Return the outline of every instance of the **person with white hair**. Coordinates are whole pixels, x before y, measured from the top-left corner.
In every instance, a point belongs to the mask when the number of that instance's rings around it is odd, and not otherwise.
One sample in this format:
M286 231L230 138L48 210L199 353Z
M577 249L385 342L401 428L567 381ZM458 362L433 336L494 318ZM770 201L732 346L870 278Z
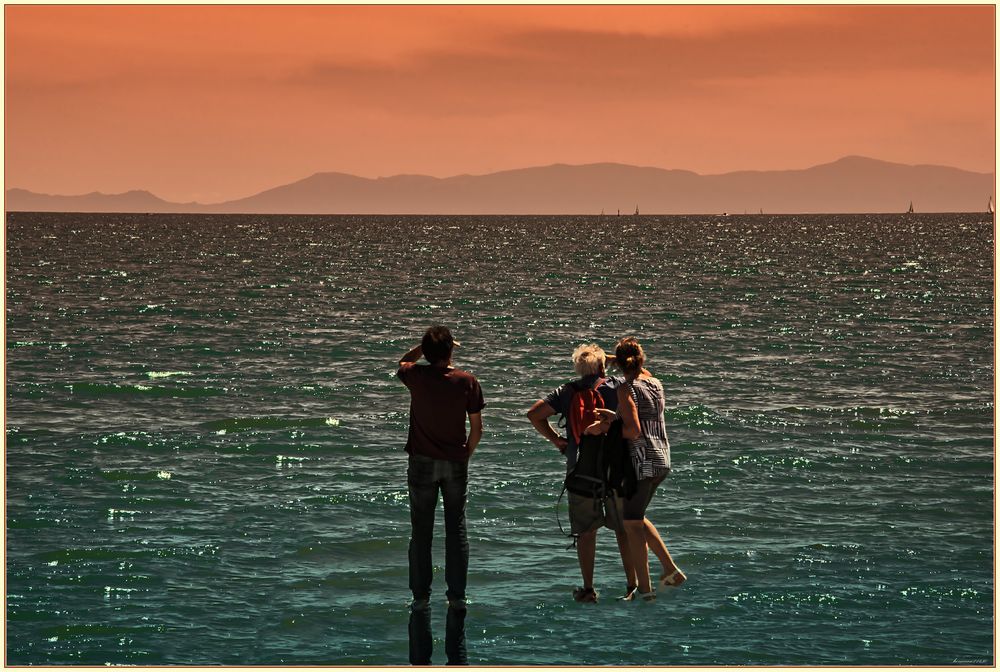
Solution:
M557 448L566 457L567 474L576 466L579 438L571 431L568 422L566 436L561 435L549 422L550 417L556 414L569 418L571 405L578 394L592 390L599 394L605 408L615 410L618 400L613 381L609 381L605 374L606 353L598 346L591 343L577 346L572 355L573 366L579 378L556 388L545 397L536 401L528 411L527 416L537 431ZM597 602L598 594L593 585L597 530L604 525L615 531L623 563L627 567L627 551L621 507L615 505L614 496L608 496L602 501L569 491L568 495L571 533L576 537L576 546L583 584L573 591L574 599L580 602Z

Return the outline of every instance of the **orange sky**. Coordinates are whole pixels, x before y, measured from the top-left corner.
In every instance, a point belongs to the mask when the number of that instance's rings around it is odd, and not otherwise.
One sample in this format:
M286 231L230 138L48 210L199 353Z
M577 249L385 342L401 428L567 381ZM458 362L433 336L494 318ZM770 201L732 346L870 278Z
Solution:
M371 177L408 173L446 176L556 163L618 162L716 173L747 169L803 168L854 153L902 163L936 163L989 173L995 167L994 16L993 6L938 7L934 6L545 6L8 6L6 10L5 186L59 194L147 189L167 200L213 202L241 197L321 171L339 171Z

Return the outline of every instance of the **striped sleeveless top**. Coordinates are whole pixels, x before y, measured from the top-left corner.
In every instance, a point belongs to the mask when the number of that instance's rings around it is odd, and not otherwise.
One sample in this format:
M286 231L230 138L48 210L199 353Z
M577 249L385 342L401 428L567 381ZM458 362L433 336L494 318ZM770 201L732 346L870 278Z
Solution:
M666 432L664 413L665 404L663 387L660 381L654 377L637 379L631 383L627 383L637 407L642 436L637 439L629 441L630 452L637 476L641 479L655 477L670 471L670 447Z

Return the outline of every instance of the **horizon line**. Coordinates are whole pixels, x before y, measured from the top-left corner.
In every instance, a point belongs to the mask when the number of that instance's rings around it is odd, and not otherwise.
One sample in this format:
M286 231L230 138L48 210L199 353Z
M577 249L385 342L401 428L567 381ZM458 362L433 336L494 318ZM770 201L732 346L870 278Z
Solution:
M916 217L922 215L994 215L985 211L916 211L911 213L904 211L859 211L819 212L717 213L642 213L638 215L631 213L620 214L566 213L435 213L431 212L389 213L382 212L356 213L345 212L341 213L317 212L313 213L243 212L207 212L187 211L163 212L101 211L11 210L5 209L5 213L56 215L70 214L91 215L122 215L146 217L151 216L213 216L236 217L256 216L265 217L589 217L601 219L612 218L694 217L727 218L752 217L842 216L862 216L875 215Z

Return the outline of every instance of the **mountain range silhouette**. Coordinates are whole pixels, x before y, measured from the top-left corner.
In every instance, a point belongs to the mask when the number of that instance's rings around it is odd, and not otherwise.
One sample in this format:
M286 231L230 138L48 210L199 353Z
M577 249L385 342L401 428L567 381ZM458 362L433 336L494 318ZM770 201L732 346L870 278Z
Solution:
M168 202L142 189L119 194L49 195L13 188L6 190L6 211L311 214L579 214L631 214L637 207L642 214L797 213L905 212L911 201L917 212L985 212L988 199L994 196L995 175L933 165L907 165L851 155L833 162L805 169L770 171L741 171L715 175L612 163L577 165L563 164L443 178L418 175L402 175L373 179L327 171L241 199L212 204Z

